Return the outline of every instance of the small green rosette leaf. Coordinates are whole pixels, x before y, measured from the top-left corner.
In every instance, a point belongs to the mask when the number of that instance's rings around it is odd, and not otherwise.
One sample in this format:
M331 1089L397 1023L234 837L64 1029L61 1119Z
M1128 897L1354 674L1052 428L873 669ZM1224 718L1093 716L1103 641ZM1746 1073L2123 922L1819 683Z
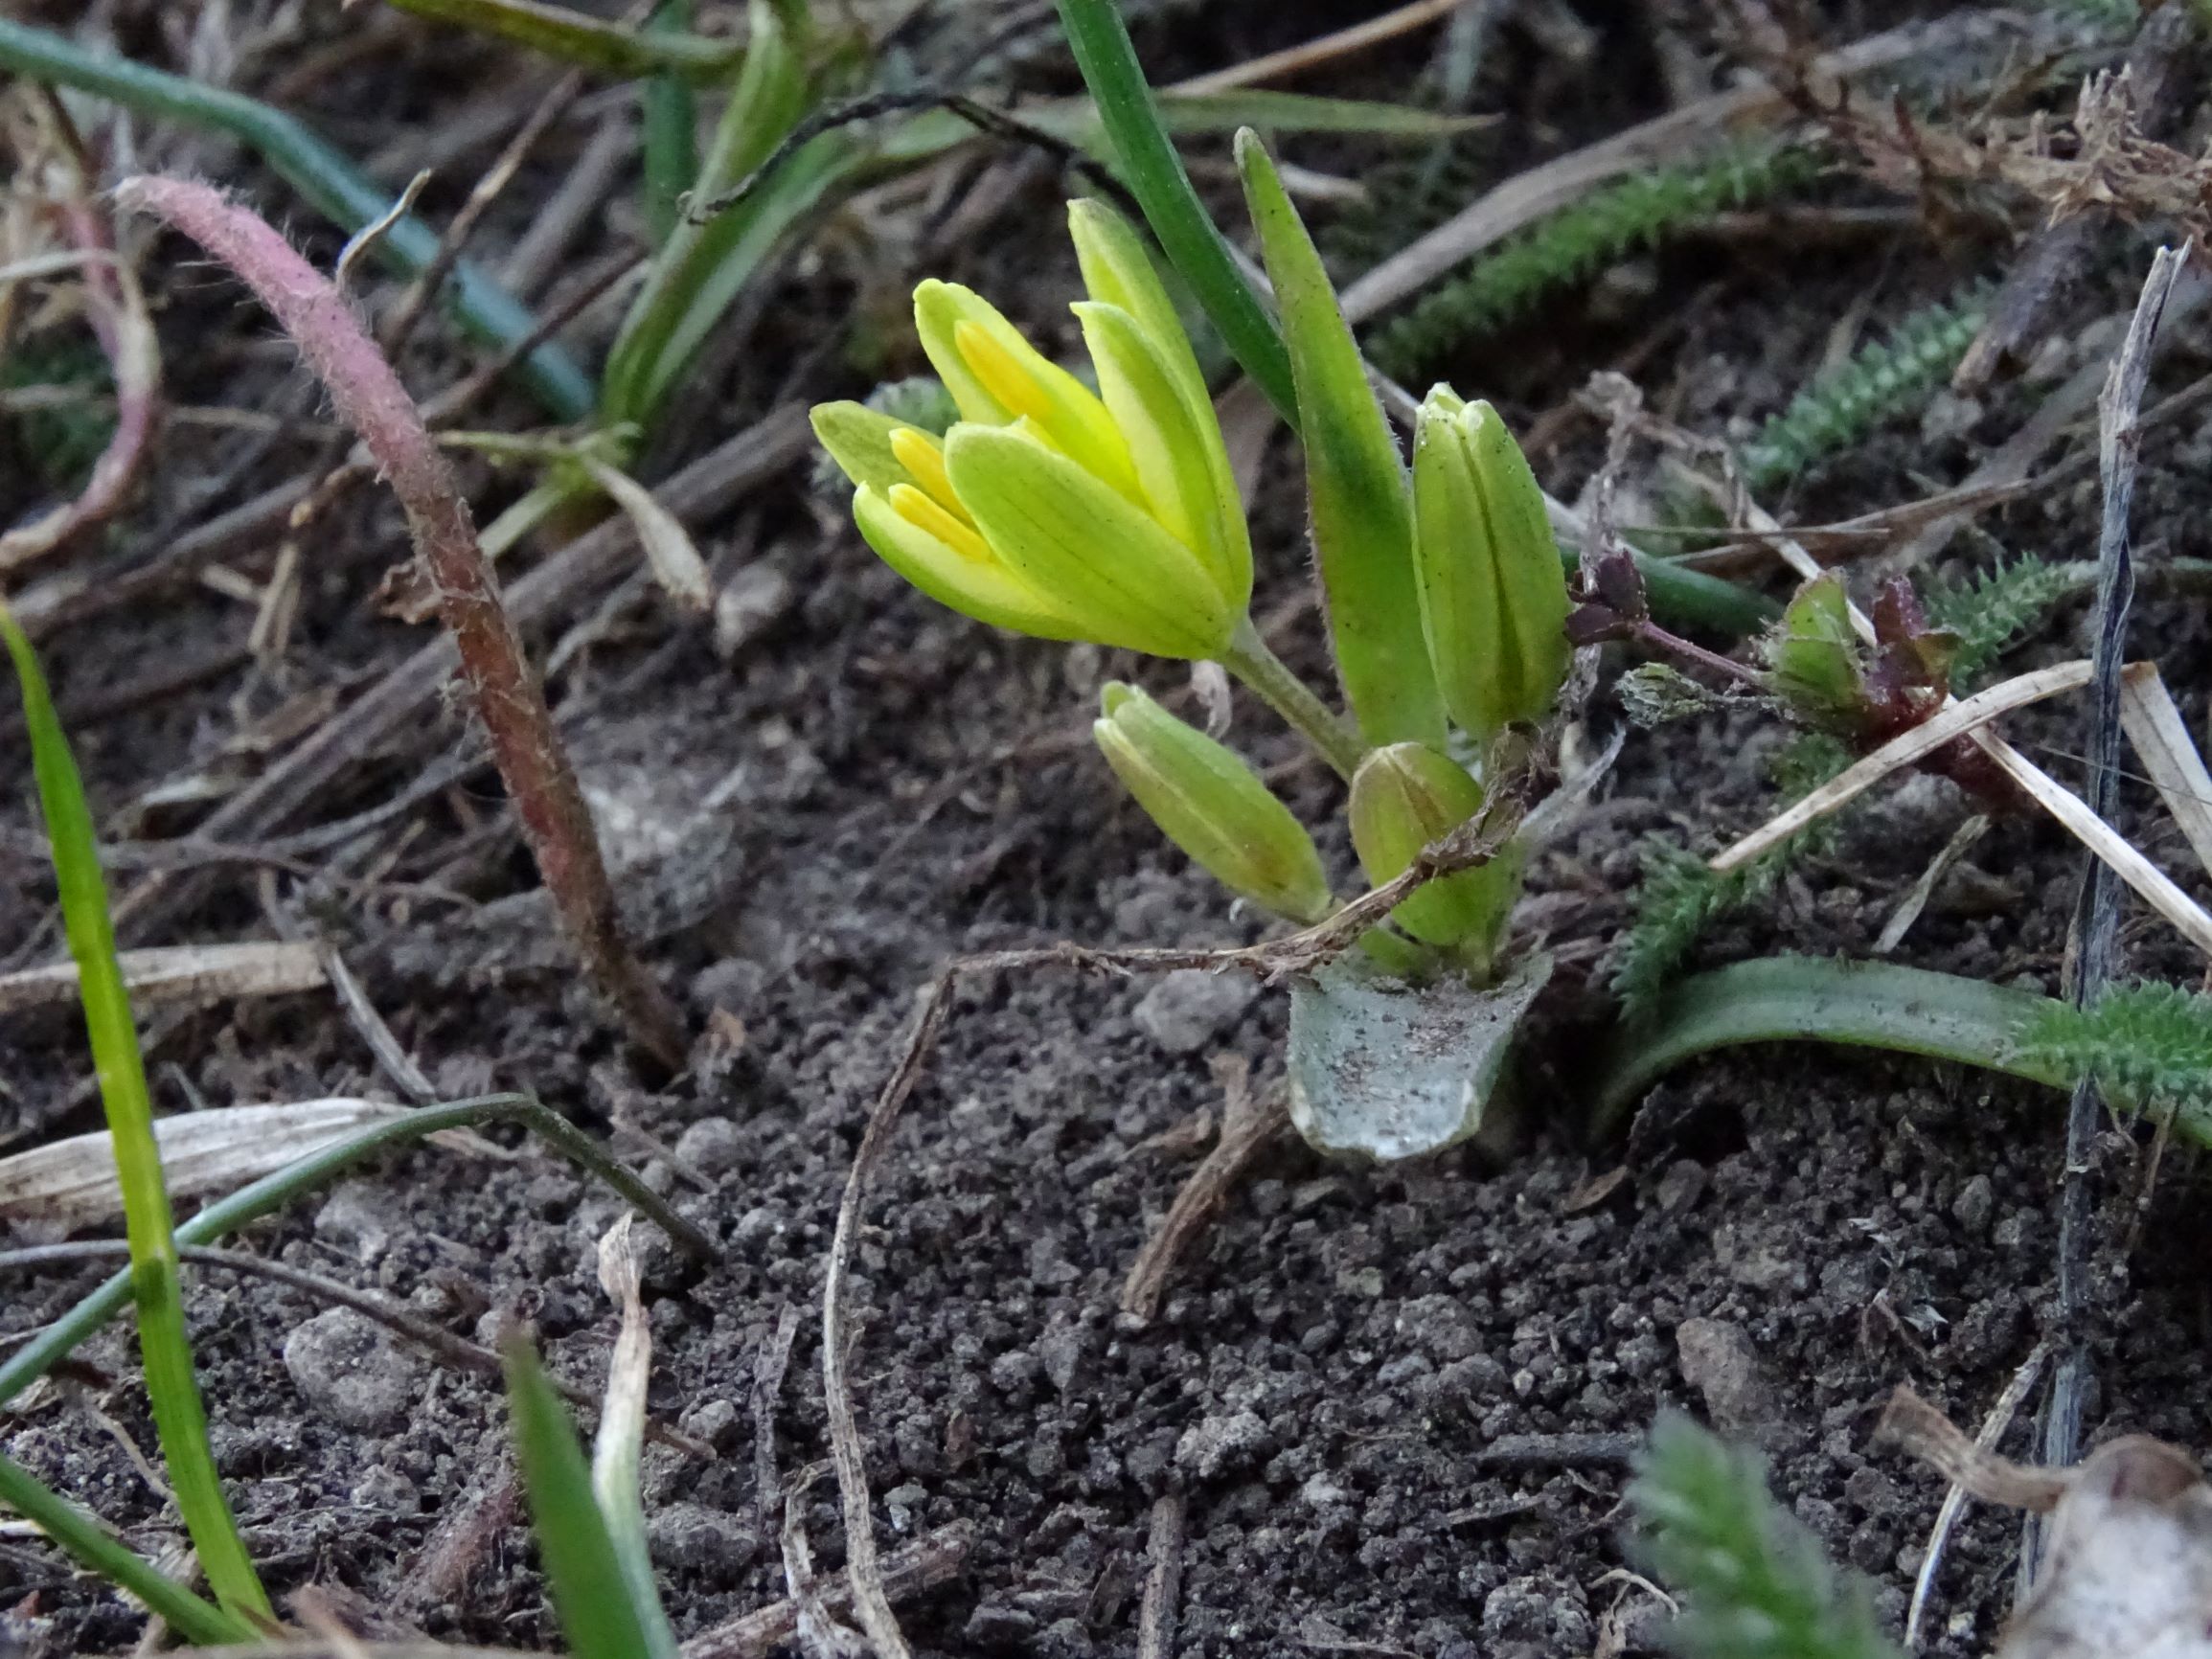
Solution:
M1141 691L1116 681L1102 693L1103 717L1094 723L1094 737L1112 769L1159 828L1174 844L1232 891L1279 915L1306 924L1320 920L1332 908L1332 895L1315 847L1308 831L1238 755L1164 710Z
M1868 695L1860 667L1860 645L1851 623L1848 596L1839 578L1828 573L1804 585L1790 602L1779 627L1768 643L1769 683L1774 693L1797 718L1819 729L1850 731L1862 724L1868 711Z

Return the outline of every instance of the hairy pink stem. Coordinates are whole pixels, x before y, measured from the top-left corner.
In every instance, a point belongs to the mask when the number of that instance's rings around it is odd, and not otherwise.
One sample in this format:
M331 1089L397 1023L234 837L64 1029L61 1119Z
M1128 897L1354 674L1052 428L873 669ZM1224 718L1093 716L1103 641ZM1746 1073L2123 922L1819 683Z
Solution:
M202 183L138 175L116 188L119 205L157 216L194 240L249 285L299 348L399 497L498 765L546 883L581 953L639 1045L673 1069L683 1064L686 1047L680 1017L664 991L631 951L623 931L594 827L534 673L503 604L455 478L397 375L331 284L256 214Z
M76 535L113 515L128 490L156 426L161 364L157 344L134 273L117 261L108 228L80 197L65 203L60 213L73 243L85 256L84 274L91 326L109 362L116 394L116 425L79 496L33 521L0 534L0 576L54 552Z

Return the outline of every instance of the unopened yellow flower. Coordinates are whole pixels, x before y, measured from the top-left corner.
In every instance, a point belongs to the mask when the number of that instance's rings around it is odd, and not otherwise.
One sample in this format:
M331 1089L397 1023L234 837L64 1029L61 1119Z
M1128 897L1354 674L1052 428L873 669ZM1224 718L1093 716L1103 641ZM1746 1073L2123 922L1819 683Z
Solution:
M1252 560L1242 509L1197 363L1140 240L1126 223L1095 202L1071 204L1071 224L1091 300L1075 307L1099 380L1098 393L1042 355L990 303L959 284L924 281L914 296L918 334L963 417L943 441L854 403L824 404L813 411L816 435L856 486L855 519L873 548L915 586L969 616L1043 638L1086 640L1187 659L1220 655L1249 603Z

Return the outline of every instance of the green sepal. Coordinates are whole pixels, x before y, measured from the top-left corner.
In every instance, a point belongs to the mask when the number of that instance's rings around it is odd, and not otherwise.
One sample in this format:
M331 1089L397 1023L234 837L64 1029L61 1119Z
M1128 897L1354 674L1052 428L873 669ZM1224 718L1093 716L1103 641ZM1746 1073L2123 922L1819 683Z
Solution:
M1774 693L1797 718L1821 729L1852 731L1863 723L1868 710L1868 695L1861 670L1861 647L1850 620L1850 602L1840 579L1830 572L1805 584L1790 602L1780 625L1768 643L1769 684Z

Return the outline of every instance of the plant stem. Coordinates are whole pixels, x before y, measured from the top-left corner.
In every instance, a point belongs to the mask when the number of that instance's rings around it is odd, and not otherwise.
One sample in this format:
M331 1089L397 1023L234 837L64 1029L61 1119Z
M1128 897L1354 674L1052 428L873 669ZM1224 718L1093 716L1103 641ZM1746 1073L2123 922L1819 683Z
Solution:
M1244 275L1197 193L1167 132L1120 14L1111 0L1056 0L1062 26L1123 174L1167 257L1189 284L1232 352L1295 433L1299 420L1290 359L1276 323Z
M689 1044L677 1008L629 945L602 856L596 828L450 468L397 375L331 284L259 216L197 183L141 175L116 187L119 204L159 216L198 242L248 284L296 344L376 461L403 507L420 559L459 653L472 699L537 866L576 949L637 1045L673 1072L683 1065Z
M1327 708L1317 695L1270 650L1247 616L1240 622L1220 662L1306 739L1339 776L1349 784L1366 751L1346 721Z
M1646 619L1636 625L1636 636L1641 642L1665 654L1672 655L1683 662L1702 668L1725 680L1757 692L1766 692L1766 683L1757 672L1745 665L1708 649L1671 632Z
M1886 1049L1995 1070L2055 1087L2068 1087L2074 1079L2063 1066L2018 1054L2018 1038L2032 1018L2057 1003L2041 995L1986 982L1887 963L1787 956L1748 961L1681 981L1657 997L1649 1014L1621 1035L1596 1085L1592 1132L1608 1134L1654 1079L1677 1063L1714 1049L1755 1042L1811 1040Z
M238 94L208 86L122 57L85 50L60 35L0 16L0 70L105 98L144 115L172 120L199 131L219 131L250 147L316 209L351 235L379 219L391 205L389 193L365 178L343 154L285 112ZM466 331L494 348L506 348L534 334L537 321L527 307L466 261L455 265L448 285L453 315ZM582 420L592 410L596 393L589 377L561 347L541 344L519 365L518 374L556 420ZM406 277L420 276L439 255L440 238L422 218L407 214L395 220L376 241L376 255Z

